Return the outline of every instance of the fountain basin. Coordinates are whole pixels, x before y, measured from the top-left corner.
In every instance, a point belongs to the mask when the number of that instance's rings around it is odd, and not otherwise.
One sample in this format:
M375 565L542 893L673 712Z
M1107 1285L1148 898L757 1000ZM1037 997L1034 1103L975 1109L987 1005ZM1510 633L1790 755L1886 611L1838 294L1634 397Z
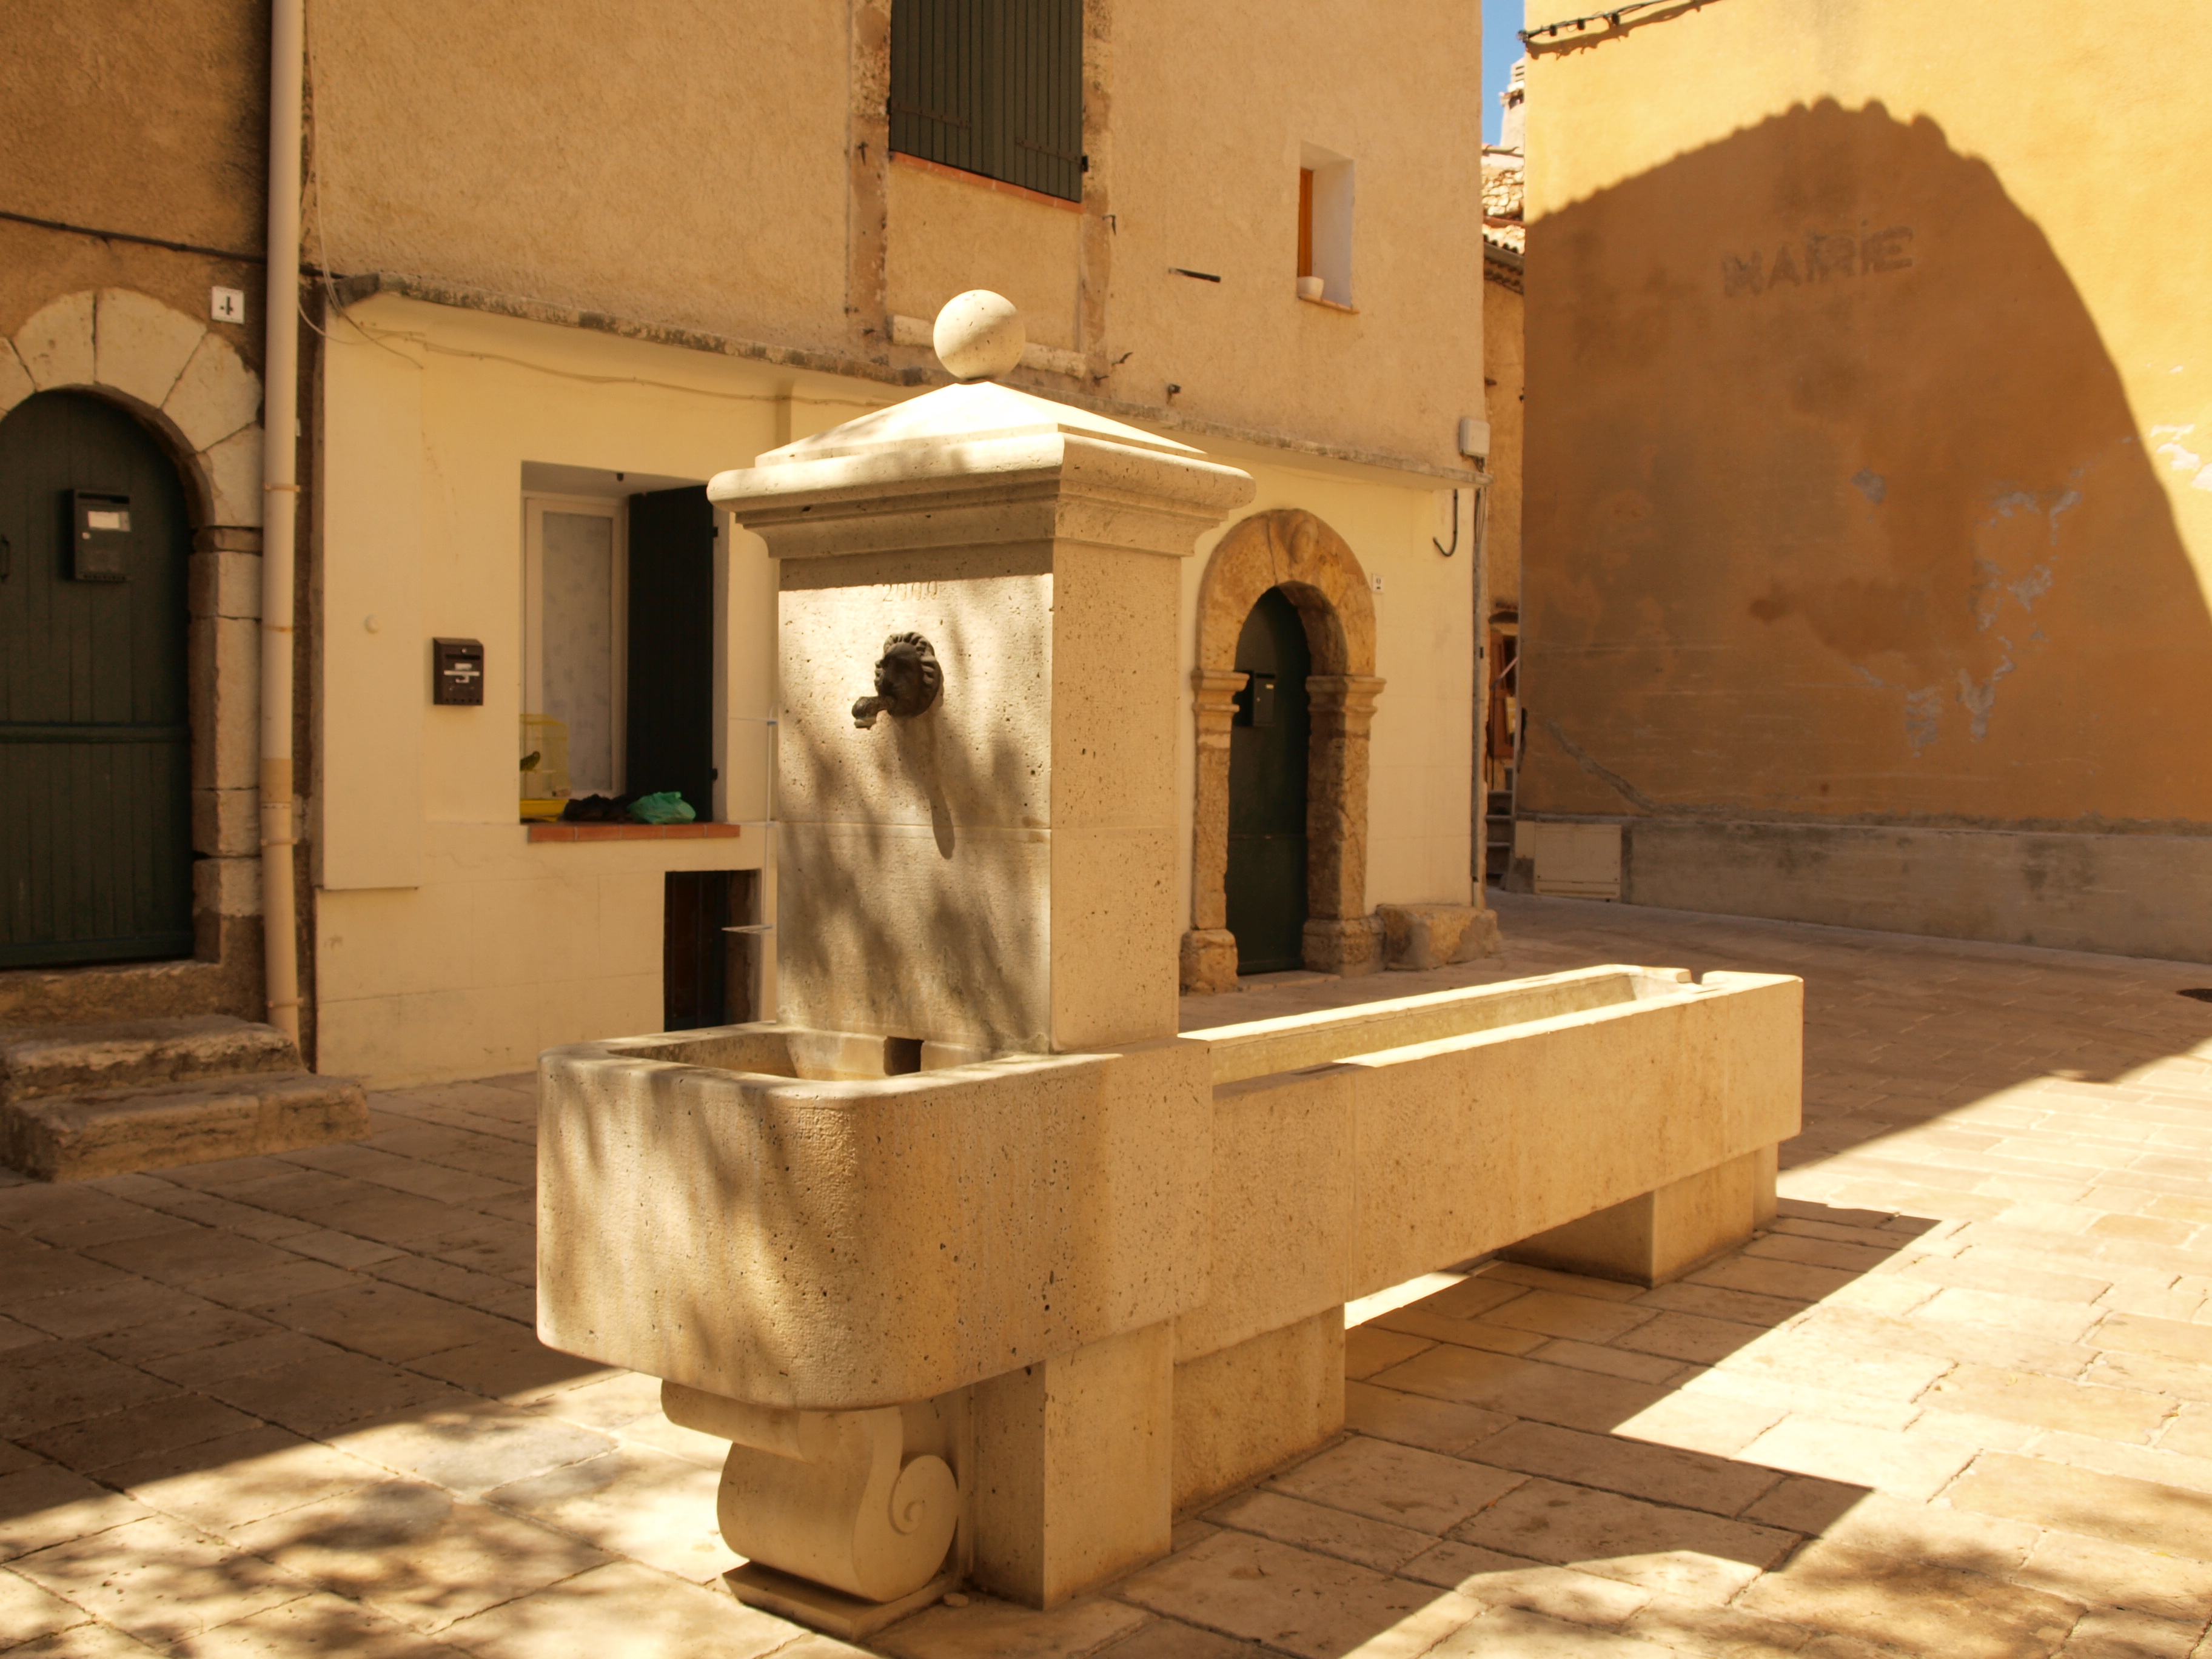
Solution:
M548 1345L755 1406L851 1410L924 1400L1174 1316L1204 1299L1209 1130L1207 1046L1173 1037L1102 1054L1015 1056L882 1076L884 1040L762 1024L567 1047L542 1058L539 1170L539 1332ZM957 1059L927 1045L922 1060Z
M1179 1364L1232 1346L1422 1273L1517 1244L1688 1181L1720 1185L1697 1234L1660 1243L1661 1269L1614 1263L1621 1277L1665 1277L1747 1235L1771 1206L1772 1148L1799 1126L1802 984L1787 976L1610 967L1221 1028L1096 1054L975 1058L925 1044L920 1073L883 1076L883 1039L761 1024L581 1045L550 1052L541 1063L540 1334L550 1346L751 1405L827 1411L926 1400L1170 1318Z

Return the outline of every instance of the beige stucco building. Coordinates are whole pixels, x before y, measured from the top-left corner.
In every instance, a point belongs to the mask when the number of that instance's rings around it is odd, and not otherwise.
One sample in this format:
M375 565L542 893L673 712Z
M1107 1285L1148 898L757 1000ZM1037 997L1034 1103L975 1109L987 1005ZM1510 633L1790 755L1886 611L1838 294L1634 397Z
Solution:
M173 28L123 29L61 5L20 5L0 15L0 92L11 112L0 168L0 476L8 501L0 584L0 1024L222 1012L260 1018L263 983L256 793L262 439L262 260L268 66L264 8L214 3L170 8ZM67 478L47 462L88 443L99 457L81 483L133 497L142 547L105 581L79 580L53 563ZM88 748L48 741L76 723L99 726ZM136 955L159 965L93 966L104 955ZM95 653L110 674L88 677Z
M2212 13L2172 0L2113 15L2054 0L1974 0L1936 10L1905 0L1733 0L1726 6L1659 5L1531 39L1528 109L1527 493L1522 604L1528 733L1519 825L1540 891L1552 857L1582 883L1609 842L1614 885L1628 902L2205 961L2212 886L2212 772L2201 759L2212 691L2211 332L2197 276L2212 250L2196 161L2212 131L2200 72L2212 50Z
M1224 857L1203 757L1253 715L1224 685L1258 594L1286 580L1311 640L1364 639L1366 657L1310 662L1316 732L1367 728L1364 769L1328 761L1295 810L1316 850L1297 889L1304 960L1357 972L1389 953L1377 906L1471 905L1480 577L1472 548L1477 461L1461 453L1462 420L1482 414L1477 108L1401 96L1404 86L1473 86L1480 53L1474 18L1453 4L1371 21L1321 7L1182 9L1115 0L1051 8L1073 101L1025 161L952 160L893 79L900 13L884 3L565 9L568 26L523 31L447 7L308 0L296 727L302 1030L318 1069L391 1082L511 1070L550 1046L670 1024L678 973L701 1019L774 1008L773 934L722 934L774 915L775 564L721 514L662 544L703 481L761 453L943 382L927 322L954 293L984 286L1017 301L1031 343L1016 382L1176 437L1253 474L1258 498L1185 562L1182 921L1193 982L1221 983ZM231 398L251 412L258 296L240 325L209 324L210 289L258 283L267 21L258 6L196 0L165 42L110 36L64 8L32 4L0 26L1 59L40 122L0 167L33 222L1 222L0 334L15 341L6 400L76 386L130 409L191 477L196 567L193 845L201 927L186 964L27 963L0 971L0 1023L131 1012L259 1013L251 703L255 626L222 629L256 580L258 426L180 414L179 372L117 368L143 335L169 356L222 349ZM700 822L659 828L522 823L519 760L562 711L574 795L684 785ZM161 317L97 334L82 372L39 355L57 316L128 317ZM433 702L441 641L481 647L481 703ZM116 123L113 100L45 95L89 54L138 125ZM255 451L235 506L222 492L223 443ZM176 40L218 70L179 89ZM672 760L656 723L670 710L686 736Z

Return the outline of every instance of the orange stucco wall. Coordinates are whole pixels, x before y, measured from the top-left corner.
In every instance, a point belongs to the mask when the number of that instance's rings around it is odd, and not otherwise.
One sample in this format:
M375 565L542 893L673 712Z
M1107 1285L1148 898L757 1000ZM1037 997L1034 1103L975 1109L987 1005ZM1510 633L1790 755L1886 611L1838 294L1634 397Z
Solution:
M1522 694L1530 711L1522 811L1678 825L1691 822L2195 836L2212 825L2211 470L2212 315L2201 294L2212 247L2200 171L2212 134L2212 11L2178 0L2139 8L2119 29L2071 4L1972 0L1935 10L1909 0L1730 0L1534 52L1530 82ZM2018 937L1999 920L1962 929Z

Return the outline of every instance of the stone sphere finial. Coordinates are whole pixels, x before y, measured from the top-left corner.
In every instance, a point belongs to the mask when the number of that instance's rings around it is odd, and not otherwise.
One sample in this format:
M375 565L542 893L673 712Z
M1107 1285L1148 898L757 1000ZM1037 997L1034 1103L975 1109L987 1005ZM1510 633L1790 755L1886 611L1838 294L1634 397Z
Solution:
M968 382L989 380L1006 374L1018 365L1027 338L1015 305L1003 296L986 289L974 289L957 295L941 309L933 325L933 343L941 363L958 381Z

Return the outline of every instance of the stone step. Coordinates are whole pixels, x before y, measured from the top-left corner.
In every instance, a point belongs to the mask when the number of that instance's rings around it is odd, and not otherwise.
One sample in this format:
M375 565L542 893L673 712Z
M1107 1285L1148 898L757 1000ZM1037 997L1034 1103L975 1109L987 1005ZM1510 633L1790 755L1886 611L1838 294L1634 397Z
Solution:
M296 1071L301 1057L291 1040L276 1028L226 1015L0 1029L0 1104L40 1097L175 1083L202 1078L227 1078Z
M292 1070L190 1079L132 1088L100 1089L0 1102L0 1163L35 1179L67 1181L281 1152L362 1138L369 1132L365 1092L357 1082Z

